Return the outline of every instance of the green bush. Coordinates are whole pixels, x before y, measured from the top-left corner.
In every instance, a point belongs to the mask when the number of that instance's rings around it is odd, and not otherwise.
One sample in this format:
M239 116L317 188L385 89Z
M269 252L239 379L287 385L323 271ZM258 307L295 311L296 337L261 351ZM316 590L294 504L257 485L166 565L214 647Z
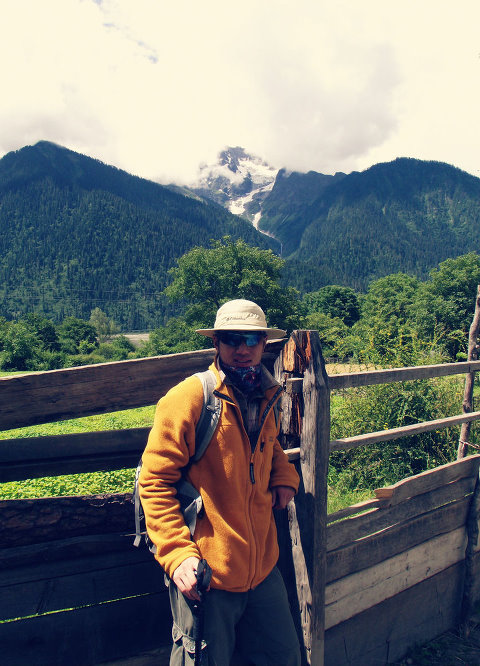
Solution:
M133 357L135 354L135 348L125 335L120 335L114 338L111 343L100 343L98 350L98 355L103 357L105 361L118 361L127 359Z
M461 385L456 378L421 380L350 389L343 394L343 399L338 401L332 417L332 439L336 439L409 425L415 423L432 420L459 413L462 401ZM458 428L438 430L390 441L360 447L347 451L333 453L330 458L330 484L346 490L374 488L395 483L399 480L454 460L458 441Z
M69 355L67 363L67 367L77 367L87 365L91 365L105 362L105 358L98 354L88 353L90 354L81 354Z

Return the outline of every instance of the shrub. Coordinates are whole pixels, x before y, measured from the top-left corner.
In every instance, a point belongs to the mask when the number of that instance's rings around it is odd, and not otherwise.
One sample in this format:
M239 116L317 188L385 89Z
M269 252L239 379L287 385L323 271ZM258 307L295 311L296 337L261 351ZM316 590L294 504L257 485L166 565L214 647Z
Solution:
M431 420L458 413L461 405L461 393L458 379L449 378L396 383L348 390L339 402L332 418L332 435L334 439L394 428ZM401 479L454 460L458 441L457 429L442 429L395 440L360 447L347 451L333 453L330 458L331 472L331 483L349 490L360 488L373 488L394 483Z

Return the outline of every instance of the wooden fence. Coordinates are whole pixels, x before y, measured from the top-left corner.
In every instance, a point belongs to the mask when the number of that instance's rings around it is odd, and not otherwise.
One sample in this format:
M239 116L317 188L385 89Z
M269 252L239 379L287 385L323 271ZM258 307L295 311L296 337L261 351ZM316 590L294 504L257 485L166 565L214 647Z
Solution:
M332 442L330 436L330 390L473 372L480 369L480 362L461 363L327 376L316 332L294 332L285 346L269 343L264 359L285 387L282 403L282 442L301 473L302 485L294 502L277 517L281 554L280 565L286 581L306 663L361 666L398 660L415 642L423 642L456 625L460 619L466 571L470 601L480 598L480 587L474 578L479 566L473 529L467 538L466 524L478 525L477 488L480 456L472 456L376 491L376 498L328 516L326 510L328 457L330 452L480 419L478 412ZM0 501L0 642L3 665L15 666L24 664L90 666L168 644L171 622L162 573L148 551L132 548L133 512L129 494ZM0 428L5 429L152 404L181 378L206 367L213 357L211 350L5 378L0 379ZM135 466L143 449L148 429L131 430L0 441L0 481Z

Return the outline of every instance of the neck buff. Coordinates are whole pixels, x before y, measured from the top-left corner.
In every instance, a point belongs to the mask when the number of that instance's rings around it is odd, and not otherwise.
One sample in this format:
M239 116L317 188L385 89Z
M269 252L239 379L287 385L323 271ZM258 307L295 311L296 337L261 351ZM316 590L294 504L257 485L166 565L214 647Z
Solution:
M245 367L236 367L227 365L222 362L220 365L234 385L244 393L249 393L261 387L261 364Z

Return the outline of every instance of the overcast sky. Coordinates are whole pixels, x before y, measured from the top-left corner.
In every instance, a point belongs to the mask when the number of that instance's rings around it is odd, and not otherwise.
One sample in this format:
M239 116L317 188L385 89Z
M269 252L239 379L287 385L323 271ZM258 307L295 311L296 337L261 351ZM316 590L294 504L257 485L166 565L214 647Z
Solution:
M46 139L159 182L191 182L201 162L211 163L226 145L241 146L277 167L325 173L349 172L403 156L445 161L480 177L480 0L461 0L168 0L0 0L1 31L0 154Z

